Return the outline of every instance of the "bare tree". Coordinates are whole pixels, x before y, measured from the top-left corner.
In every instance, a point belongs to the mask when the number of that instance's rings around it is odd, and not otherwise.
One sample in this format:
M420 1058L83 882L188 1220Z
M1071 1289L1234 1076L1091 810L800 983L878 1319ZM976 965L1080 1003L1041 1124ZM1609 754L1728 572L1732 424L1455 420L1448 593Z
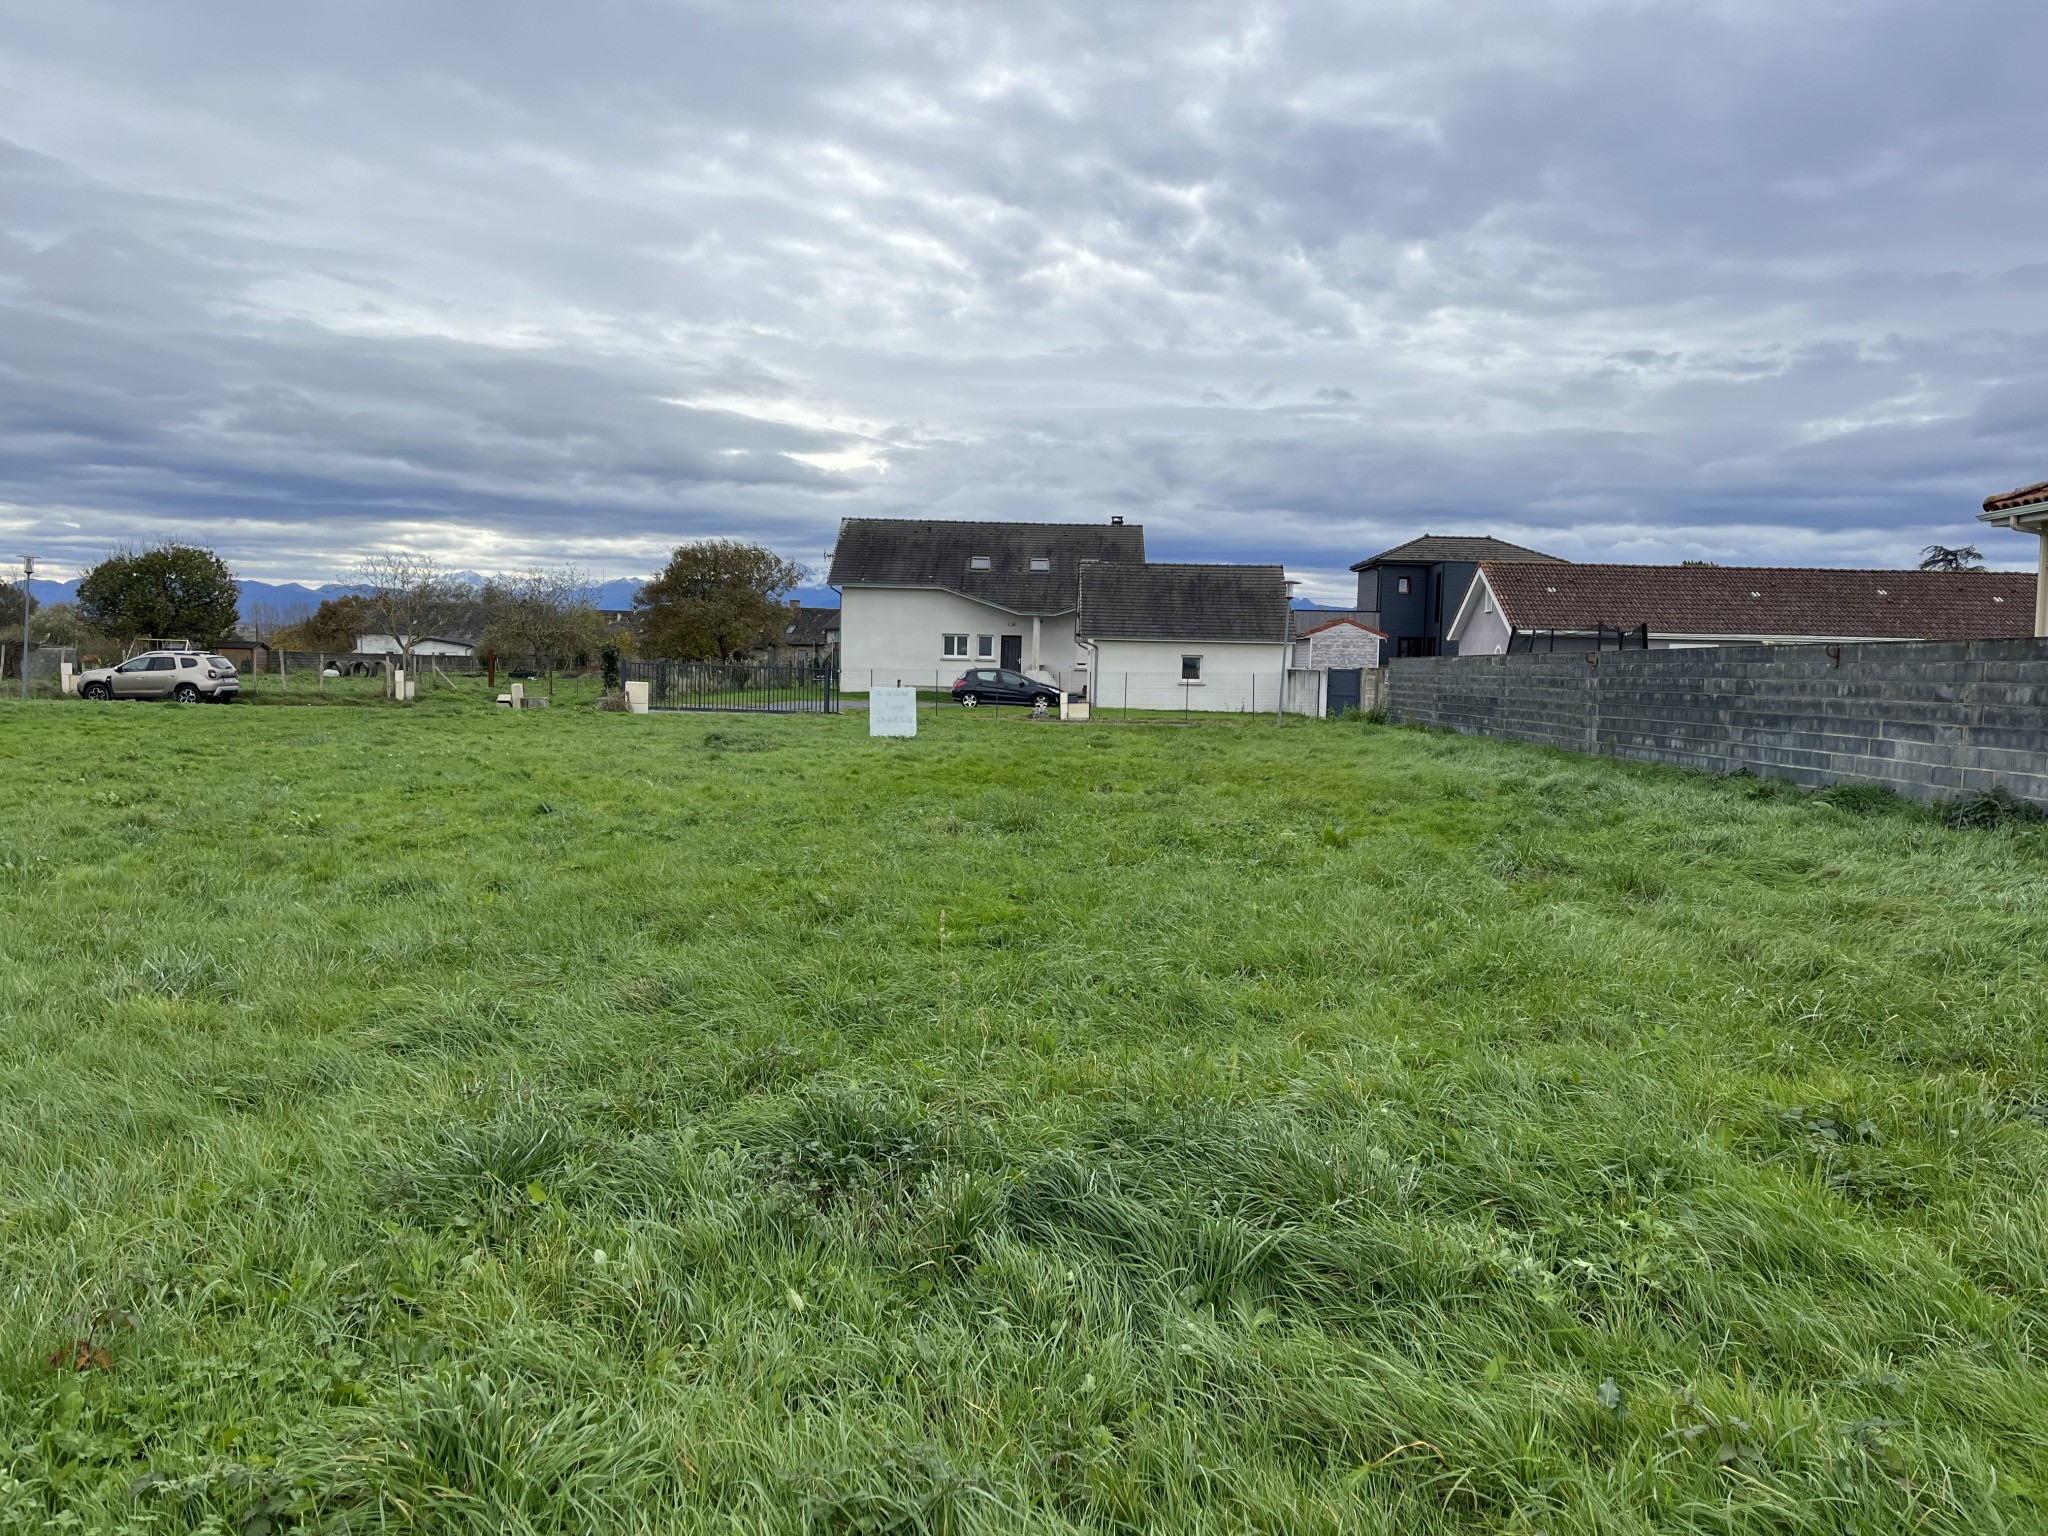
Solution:
M394 549L366 556L356 564L350 579L362 598L364 616L397 645L408 673L413 670L413 652L418 643L450 625L474 599L469 587L439 565L430 555Z
M485 649L506 655L530 657L537 671L550 659L593 653L604 641L603 621L591 601L595 586L588 574L573 567L531 570L487 581L482 592Z

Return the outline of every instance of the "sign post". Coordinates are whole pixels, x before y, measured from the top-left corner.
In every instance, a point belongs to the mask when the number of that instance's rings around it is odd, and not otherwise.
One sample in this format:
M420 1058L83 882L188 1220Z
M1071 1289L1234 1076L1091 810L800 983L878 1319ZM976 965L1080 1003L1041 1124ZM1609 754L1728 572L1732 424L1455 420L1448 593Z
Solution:
M912 687L874 687L869 692L870 737L883 736L915 737L917 733L917 691Z

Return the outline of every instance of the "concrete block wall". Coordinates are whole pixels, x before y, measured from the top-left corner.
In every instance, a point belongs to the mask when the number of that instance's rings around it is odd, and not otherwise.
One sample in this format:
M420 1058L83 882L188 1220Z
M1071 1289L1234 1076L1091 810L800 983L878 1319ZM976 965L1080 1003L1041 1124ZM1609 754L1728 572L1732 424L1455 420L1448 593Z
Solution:
M1921 800L1955 798L1997 788L2048 810L2048 639L1939 643L1879 643L1833 646L1730 646L1667 650L1399 659L1387 670L1389 720L1722 773L1743 771L1811 786L1872 782Z

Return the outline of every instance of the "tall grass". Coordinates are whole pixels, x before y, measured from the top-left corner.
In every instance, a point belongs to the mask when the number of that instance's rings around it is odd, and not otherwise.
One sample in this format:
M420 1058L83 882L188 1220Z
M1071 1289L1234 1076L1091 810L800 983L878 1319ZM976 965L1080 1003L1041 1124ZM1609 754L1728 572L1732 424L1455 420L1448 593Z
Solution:
M861 720L501 713L453 689L409 709L11 706L0 723L0 1529L569 1531L1974 1532L2048 1528L2048 1182L2042 941L2048 836L2022 821L1956 829L1920 813L1367 725L1054 726L934 713L915 742L869 742Z

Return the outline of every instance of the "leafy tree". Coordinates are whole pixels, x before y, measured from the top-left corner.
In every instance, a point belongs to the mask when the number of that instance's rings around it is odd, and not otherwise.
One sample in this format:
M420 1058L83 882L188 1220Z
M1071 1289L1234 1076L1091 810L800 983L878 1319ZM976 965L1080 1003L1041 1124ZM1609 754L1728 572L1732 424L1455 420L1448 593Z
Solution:
M480 597L484 620L483 648L498 655L530 657L537 671L549 661L588 656L603 644L606 632L602 618L590 601L591 582L584 574L571 568L536 570L487 582Z
M733 540L709 540L676 548L663 572L636 593L636 605L644 610L643 630L648 654L680 660L727 659L757 647L787 623L786 594L804 579L804 568L759 545Z
M366 600L356 594L323 600L313 613L292 626L274 631L270 637L270 644L284 650L332 653L346 653L354 650L359 636L370 630L373 624Z
M232 634L237 618L239 586L225 564L211 551L196 547L168 544L142 551L117 553L95 566L80 580L76 604L86 625L128 642L143 637L185 638L199 645L214 645Z
M1983 557L1975 545L1952 547L1935 544L1923 548L1919 569L1925 571L1960 572L1984 569Z

